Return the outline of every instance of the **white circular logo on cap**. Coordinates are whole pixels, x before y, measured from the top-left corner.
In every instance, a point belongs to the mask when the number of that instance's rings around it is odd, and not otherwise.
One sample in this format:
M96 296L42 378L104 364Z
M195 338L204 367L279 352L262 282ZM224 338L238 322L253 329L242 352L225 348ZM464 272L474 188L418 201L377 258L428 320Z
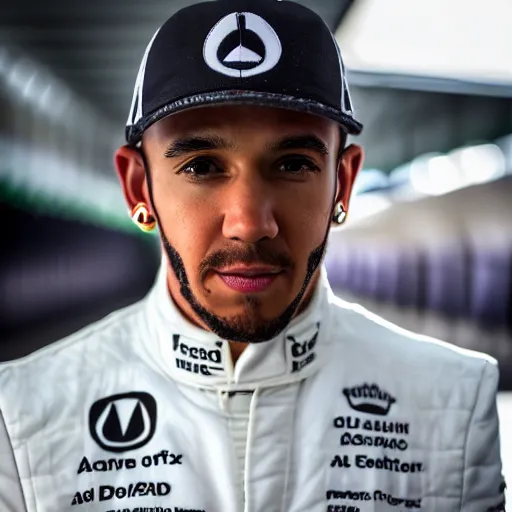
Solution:
M244 12L240 13L234 12L221 19L212 29L205 40L203 52L205 62L212 69L227 76L244 78L260 74L271 70L278 63L282 53L282 49L280 39L272 27L261 17L252 13Z

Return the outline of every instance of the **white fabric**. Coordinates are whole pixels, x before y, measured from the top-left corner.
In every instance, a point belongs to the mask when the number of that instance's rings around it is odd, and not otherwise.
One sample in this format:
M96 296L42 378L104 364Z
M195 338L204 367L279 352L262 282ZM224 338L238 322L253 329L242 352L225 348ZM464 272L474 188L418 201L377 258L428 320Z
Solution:
M493 358L409 333L379 319L358 306L339 301L330 290L324 273L310 307L274 340L248 347L233 368L227 342L190 324L179 313L168 295L165 276L162 271L153 290L144 300L68 338L23 359L0 365L0 512L140 512L144 511L265 512L360 512L404 510L483 512L502 510L503 492L496 407L497 367Z

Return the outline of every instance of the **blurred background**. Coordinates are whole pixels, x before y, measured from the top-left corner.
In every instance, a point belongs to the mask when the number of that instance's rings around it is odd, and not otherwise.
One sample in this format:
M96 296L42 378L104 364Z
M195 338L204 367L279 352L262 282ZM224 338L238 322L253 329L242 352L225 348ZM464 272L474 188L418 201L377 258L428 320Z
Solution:
M365 169L358 179L347 226L332 233L326 263L331 284L339 296L361 303L378 314L409 329L450 341L460 346L485 351L498 359L501 371L499 403L504 458L508 481L512 482L512 382L512 30L512 2L508 0L385 0L300 0L321 15L337 37L347 67L353 100L366 131L357 141L366 147ZM44 0L0 0L0 209L3 229L0 274L0 361L25 355L141 298L152 284L160 259L157 237L140 234L130 222L112 166L113 151L121 143L139 63L148 40L165 19L194 0Z

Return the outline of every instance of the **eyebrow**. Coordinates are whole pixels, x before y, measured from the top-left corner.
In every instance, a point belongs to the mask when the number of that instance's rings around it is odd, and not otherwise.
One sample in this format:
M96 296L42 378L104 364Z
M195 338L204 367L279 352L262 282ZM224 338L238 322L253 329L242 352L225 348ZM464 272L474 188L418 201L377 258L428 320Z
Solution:
M221 137L213 135L206 136L194 136L178 139L169 144L164 154L167 157L178 157L199 151L209 150L230 149L234 149L234 144Z
M315 151L325 156L329 154L326 144L315 135L311 134L305 134L307 135L287 136L282 138L272 143L268 148L272 151L280 151L294 149L307 149Z
M169 144L164 154L165 156L170 158L182 156L199 151L210 150L217 150L234 149L235 145L231 142L218 136L212 135L210 136L194 136L178 139ZM280 151L296 149L307 149L315 151L325 156L329 154L326 144L319 139L316 135L310 134L305 135L289 136L282 137L267 146L270 151Z

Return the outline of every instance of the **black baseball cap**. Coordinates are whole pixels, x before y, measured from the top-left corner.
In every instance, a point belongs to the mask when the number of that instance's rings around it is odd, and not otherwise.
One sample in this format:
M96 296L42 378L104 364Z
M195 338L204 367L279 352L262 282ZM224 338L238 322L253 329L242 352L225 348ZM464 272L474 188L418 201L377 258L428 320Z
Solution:
M194 107L224 104L238 104L279 107L321 115L339 123L347 133L357 135L362 131L362 124L355 119L341 55L334 36L320 17L308 8L291 1L269 0L216 0L196 4L178 11L156 32L146 49L137 77L131 108L126 127L126 141L133 146L138 146L145 130L154 123L173 113Z

